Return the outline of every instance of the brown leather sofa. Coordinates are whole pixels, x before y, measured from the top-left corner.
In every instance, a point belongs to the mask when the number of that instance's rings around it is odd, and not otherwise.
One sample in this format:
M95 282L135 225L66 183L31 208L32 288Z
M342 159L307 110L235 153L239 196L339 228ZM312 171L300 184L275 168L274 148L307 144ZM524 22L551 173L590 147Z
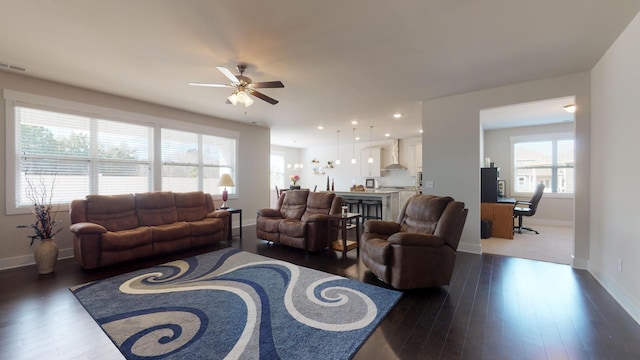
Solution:
M374 220L367 220L364 224L364 229L360 243L363 263L381 280L397 289L408 289L448 285L452 275L456 256L456 252L468 211L463 203L455 201L450 197L444 197L429 195L414 195L407 202L399 214L397 222Z
M169 192L151 192L108 196L104 195L89 195L83 200L73 200L70 205L71 231L73 235L74 256L83 268L90 269L155 255L164 254L202 245L214 244L226 239L230 220L229 213L224 210L216 210L211 195L200 192L177 193Z
M338 229L334 228L329 229L328 214L341 214L342 198L330 192L311 192L307 190L289 190L280 195L275 209L268 208L257 210L256 230L258 238L277 244L281 244L302 249L313 252L327 248L330 243L337 239Z

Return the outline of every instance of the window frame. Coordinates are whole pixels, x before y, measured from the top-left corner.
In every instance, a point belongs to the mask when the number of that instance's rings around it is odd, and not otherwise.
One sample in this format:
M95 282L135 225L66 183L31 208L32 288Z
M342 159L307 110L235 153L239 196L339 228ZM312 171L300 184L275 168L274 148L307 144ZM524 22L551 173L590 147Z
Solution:
M233 139L235 143L235 161L231 174L236 184L240 174L238 168L239 160L240 132L167 118L77 102L5 89L3 95L5 102L5 112L6 180L6 201L5 206L7 215L31 213L31 208L27 206L16 206L16 189L18 172L17 143L15 136L16 130L16 116L15 107L20 106L51 111L78 115L131 124L147 126L152 128L152 141L150 157L150 191L160 191L162 175L161 146L161 128L194 132L200 135L208 135ZM70 203L54 204L58 211L68 211ZM230 198L237 199L240 195L237 185L230 194ZM214 196L219 194L213 192Z
M552 154L554 164L557 158L557 142L565 140L572 140L574 143L574 165L575 163L575 134L571 132L560 132L556 133L516 136L510 137L510 154L511 158L510 165L511 172L510 189L514 197L531 197L534 192L516 192L516 181L515 150L515 145L519 143L532 142L540 142L549 141L553 142L552 147L556 152L556 153ZM573 192L569 193L565 193L549 192L545 191L544 196L551 198L574 198L575 192L575 182ZM552 174L557 174L557 164L552 167ZM574 177L575 175L575 164L574 166Z

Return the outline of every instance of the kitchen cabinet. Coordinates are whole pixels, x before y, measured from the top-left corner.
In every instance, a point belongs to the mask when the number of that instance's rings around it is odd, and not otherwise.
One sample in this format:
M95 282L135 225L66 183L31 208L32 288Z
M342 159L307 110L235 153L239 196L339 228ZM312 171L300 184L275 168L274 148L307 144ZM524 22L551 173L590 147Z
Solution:
M374 147L361 150L360 159L360 173L362 177L381 177L381 147ZM373 158L373 163L367 163L370 156Z
M404 206L411 196L415 195L417 192L414 190L401 190L399 193L399 212L400 210L401 212L404 207Z
M417 143L408 147L408 176L417 176L417 173L422 171L422 143Z

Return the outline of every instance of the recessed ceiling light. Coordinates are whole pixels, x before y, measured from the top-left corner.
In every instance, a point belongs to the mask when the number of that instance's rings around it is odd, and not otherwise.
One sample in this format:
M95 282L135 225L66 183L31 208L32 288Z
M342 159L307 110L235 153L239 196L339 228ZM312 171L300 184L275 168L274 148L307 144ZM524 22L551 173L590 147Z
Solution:
M402 117L402 114L398 113L396 113L392 116L397 119Z
M421 128L419 132L422 133L423 133L423 130Z
M325 128L321 125L320 125L318 126L317 127L318 130L322 130Z
M356 120L352 120L351 123L353 125L357 125L358 123L358 121Z
M390 134L389 133L385 133L384 136L386 137L390 137Z
M361 137L357 136L356 135L355 140L360 140L360 138Z

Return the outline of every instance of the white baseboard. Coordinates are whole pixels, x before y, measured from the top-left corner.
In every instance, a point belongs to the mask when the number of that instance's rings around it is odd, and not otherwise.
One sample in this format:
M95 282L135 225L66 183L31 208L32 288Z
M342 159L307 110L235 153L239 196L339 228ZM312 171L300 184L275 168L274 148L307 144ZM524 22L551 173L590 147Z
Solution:
M588 272L589 268L589 260L581 258L576 258L573 256L572 255L573 260L572 263L572 267L576 269L587 270Z
M469 253L478 254L482 254L481 244L473 244L461 242L458 245L457 251L465 252Z
M29 255L24 255L16 257L0 259L0 270L2 270L20 267L31 265L35 264L33 253ZM73 252L73 248L67 248L65 249L59 249L58 259L72 258L74 256Z
M537 219L534 217L523 217L523 226L543 225L552 226L569 227L573 227L574 225L573 221L554 220L550 219ZM513 223L517 225L517 220Z
M618 284L599 269L593 266L589 263L589 271L594 277L621 306L639 325L640 323L640 305L623 290Z

